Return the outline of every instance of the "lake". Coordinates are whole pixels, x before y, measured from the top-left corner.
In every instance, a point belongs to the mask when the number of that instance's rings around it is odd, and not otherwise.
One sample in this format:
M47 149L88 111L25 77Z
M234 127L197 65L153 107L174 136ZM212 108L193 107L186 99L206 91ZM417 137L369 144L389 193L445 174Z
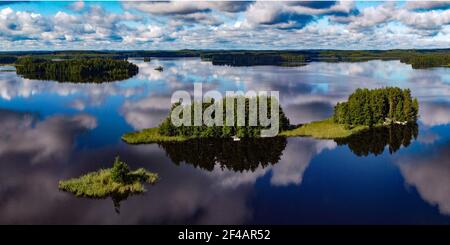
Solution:
M283 67L265 66L243 67L214 66L197 58L181 59L154 59L150 62L132 60L140 69L137 75L125 81L97 84L78 84L22 79L9 67L0 67L0 107L0 223L5 224L450 224L450 68L438 68L416 70L398 61L374 61L355 63L332 63L316 62L300 67ZM268 139L263 142L245 141L196 141L189 144L174 144L128 145L119 139L123 133L158 125L168 113L172 93L180 89L192 91L194 82L203 82L203 90L280 90L280 101L287 116L295 124L324 119L332 115L333 106L359 87L376 88L386 86L396 86L410 89L420 102L420 117L417 127L400 132L370 132L367 136L342 142L304 138ZM58 181L111 166L115 156L119 156L133 168L142 167L159 174L162 179L144 194L131 196L124 200L77 198L70 194L58 190ZM164 67L163 73L153 69L160 65Z

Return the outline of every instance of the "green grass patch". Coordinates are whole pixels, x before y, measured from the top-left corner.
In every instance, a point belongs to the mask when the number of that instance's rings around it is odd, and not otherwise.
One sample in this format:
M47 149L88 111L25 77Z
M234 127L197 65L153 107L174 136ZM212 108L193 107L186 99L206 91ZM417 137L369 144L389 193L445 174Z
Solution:
M124 176L123 181L117 181L114 176L116 165L112 168L106 169L101 169L98 171L89 173L78 178L74 178L72 179L59 181L59 189L65 191L72 193L78 197L101 198L117 195L122 196L127 196L127 195L145 192L144 183L154 184L158 179L158 175L154 173L149 172L142 168L140 168L134 171L129 171L126 163L120 162L126 166L126 172L120 172ZM116 162L119 161L117 157Z
M338 124L333 122L332 118L331 118L320 121L313 122L302 125L294 129L281 132L280 136L293 137L300 136L313 137L319 139L332 139L345 138L360 132L369 128L368 126L357 126L350 128L344 127L346 126L342 124Z
M122 140L130 144L141 144L150 143L171 142L178 142L185 141L189 139L189 137L179 136L168 136L160 135L158 131L160 129L156 128L148 128L150 129L145 129L141 131L129 133L127 133L122 136Z

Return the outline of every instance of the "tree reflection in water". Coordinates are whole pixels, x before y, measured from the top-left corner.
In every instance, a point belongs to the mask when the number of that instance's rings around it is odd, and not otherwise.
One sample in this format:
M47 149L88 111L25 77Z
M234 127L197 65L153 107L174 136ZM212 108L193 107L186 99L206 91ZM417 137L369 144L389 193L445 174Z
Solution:
M417 139L418 135L418 125L415 123L412 124L404 125L394 125L387 127L379 127L368 130L344 139L337 139L335 140L338 145L348 145L351 151L358 156L367 156L371 154L378 155L382 154L386 146L388 145L389 153L392 154L399 150L401 146L408 147L413 139Z
M264 168L270 165L276 164L279 160L287 144L286 138L280 137L272 138L242 139L240 141L234 141L230 139L195 139L184 142L169 142L159 143L159 146L164 149L167 155L177 166L183 162L209 171L213 170L216 164L222 168L237 172L250 171L254 171L260 166ZM377 127L349 137L344 139L337 139L335 140L338 145L347 145L354 154L358 156L367 156L371 154L378 155L382 154L387 146L391 155L403 147L408 147L413 139L418 138L418 125L415 123L406 125L394 125L387 127Z
M110 196L113 202L115 212L118 214L120 214L120 202L124 201L131 195L129 194L114 194ZM143 194L141 193L136 193L132 195Z
M183 142L169 142L159 143L159 147L165 150L166 154L171 160L175 164L187 163L208 171L213 171L216 165L220 166L221 168L237 172L249 171L253 172L259 168L264 168L278 163L287 145L287 139L283 137L268 138L242 139L238 142L231 139L195 139ZM418 125L414 123L406 125L393 125L389 127L380 127L371 129L345 139L335 140L338 145L347 145L354 154L358 156L378 155L382 154L387 146L391 155L403 147L407 147L411 144L412 140L418 138ZM128 196L119 196L113 195L112 198L116 212L120 214L120 202L126 200Z
M239 141L234 141L230 139L200 139L190 140L186 142L168 143L160 143L159 146L163 148L168 156L174 163L178 165L182 162L188 163L206 170L212 171L217 163L223 169L228 169L237 172L250 171L254 171L260 166L264 168L270 165L276 164L279 160L287 144L287 139L280 137L272 138L242 139Z

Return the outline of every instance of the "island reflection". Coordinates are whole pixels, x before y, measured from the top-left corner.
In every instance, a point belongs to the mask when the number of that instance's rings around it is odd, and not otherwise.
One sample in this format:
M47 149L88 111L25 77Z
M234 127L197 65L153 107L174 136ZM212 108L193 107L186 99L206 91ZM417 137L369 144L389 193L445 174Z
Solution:
M174 164L179 165L183 162L208 171L214 171L215 165L219 165L222 170L225 169L237 172L249 171L253 172L260 167L263 168L273 165L279 162L287 144L286 138L282 137L275 137L273 138L241 139L241 141L234 141L230 139L194 139L183 142L166 142L157 144L166 152L166 154ZM335 142L339 145L347 145L355 156L382 155L387 145L390 155L396 152L402 147L408 147L411 143L413 139L417 139L419 130L418 125L416 123L405 125L394 125L387 127L379 127L368 130L344 139L336 139Z
M336 139L335 142L339 145L347 145L352 152L353 153L358 156L367 156L371 154L376 156L382 154L387 146L390 154L394 153L402 147L408 147L411 143L413 139L417 139L419 131L417 123L413 123L406 125L393 125L386 127L378 127L370 129L343 139Z
M0 224L263 224L278 218L278 224L295 223L345 224L370 220L391 224L414 224L418 222L438 224L449 224L450 204L450 148L448 132L450 120L448 74L445 69L414 70L398 61L374 61L358 63L328 63L318 62L295 68L273 67L251 67L241 68L217 66L194 59L155 60L150 63L138 62L139 74L127 81L97 84L85 84L45 82L18 77L15 72L0 72L0 100L4 109L0 111L0 161L0 197ZM323 119L331 115L334 103L342 100L363 82L371 88L401 84L412 89L420 101L420 136L407 147L392 155L365 158L355 157L344 144L340 147L332 140L317 140L310 138L290 138L278 163L246 172L222 171L218 166L211 172L187 164L175 165L157 145L126 145L120 142L120 135L128 131L157 126L161 119L167 116L172 91L179 89L193 90L193 81L208 81L208 89L229 90L240 89L279 90L282 95L281 103L294 124ZM117 153L136 167L149 168L162 176L161 182L144 195L132 196L120 201L120 215L115 215L111 199L95 200L75 197L59 191L55 186L58 180L106 167ZM166 69L161 73L152 69L160 63ZM323 216L324 212L333 212L336 216ZM401 173L391 164L399 165ZM114 118L106 111L118 114ZM130 126L124 129L123 120ZM272 210L270 217L265 210ZM255 218L258 211L262 216Z
M236 172L251 171L253 172L260 167L264 168L268 166L276 164L279 160L287 144L287 140L282 137L275 137L273 138L241 139L240 141L235 141L228 139L195 139L184 142L170 143L159 143L159 146L164 149L167 155L175 164L179 165L183 162L209 171L213 171L216 163L223 169L231 170Z

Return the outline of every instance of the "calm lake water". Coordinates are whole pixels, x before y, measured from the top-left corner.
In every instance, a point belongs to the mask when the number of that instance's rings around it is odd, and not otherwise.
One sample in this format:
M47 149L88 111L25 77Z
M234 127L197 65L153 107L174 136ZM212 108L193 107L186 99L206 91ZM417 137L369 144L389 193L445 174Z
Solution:
M312 63L302 67L237 67L215 66L197 59L155 59L148 63L133 60L140 68L139 74L129 80L102 84L77 84L30 80L19 77L8 67L0 67L0 91L0 223L5 224L271 224L450 224L450 69L442 68L416 70L398 61L373 61L357 63ZM336 102L345 100L349 94L359 87L376 88L386 86L397 86L410 89L420 102L420 119L416 128L370 132L366 136L342 142L304 138L272 139L262 142L243 141L237 142L223 141L193 142L189 144L140 145L134 146L123 143L120 138L123 133L156 125L167 115L172 92L181 89L192 91L194 82L203 82L204 90L279 90L284 110L293 124L328 118ZM110 198L98 200L79 198L58 190L58 181L110 166L117 154L133 168L144 167L159 174L161 179L156 185L147 187L148 192L115 202ZM164 67L163 73L153 70L159 65Z

